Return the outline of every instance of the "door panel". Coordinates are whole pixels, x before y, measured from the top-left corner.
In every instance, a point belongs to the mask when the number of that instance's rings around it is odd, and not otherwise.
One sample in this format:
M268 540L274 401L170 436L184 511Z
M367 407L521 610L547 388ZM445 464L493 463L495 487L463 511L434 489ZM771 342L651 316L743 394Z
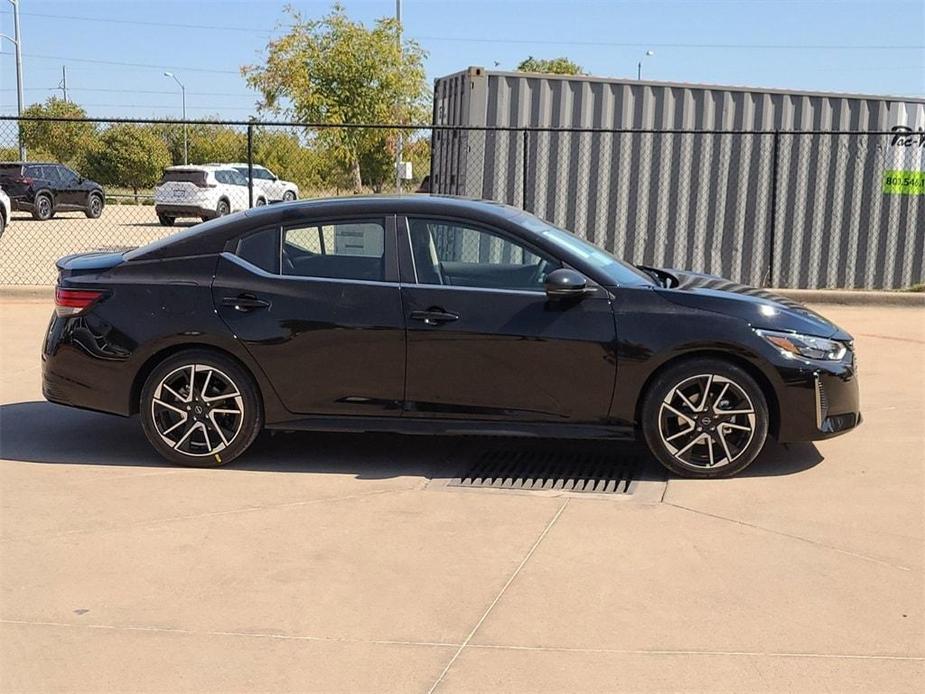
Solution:
M277 275L280 253L258 253L259 240L243 239L237 252L264 266L264 270L230 253L221 254L213 286L213 298L217 312L265 372L286 408L298 414L399 416L401 410L405 373L405 327L399 286L394 249L394 224L389 223L382 252L385 281L373 281ZM274 234L278 244L278 229L258 233ZM332 262L342 260L335 253Z
M561 261L501 231L452 220L410 218L401 222L401 258L412 260L413 272L409 279L421 284L403 284L402 293L408 332L406 407L420 416L597 423L607 420L616 374L614 317L607 292L600 288L580 301L548 301L542 285L547 272L561 266Z
M560 421L594 423L605 421L610 405L616 373L614 320L609 299L589 297L579 302L550 302L543 293L464 289L445 287L404 286L402 290L408 324L406 407L418 416ZM459 318L441 321L438 310ZM425 321L427 313L439 316L432 324Z

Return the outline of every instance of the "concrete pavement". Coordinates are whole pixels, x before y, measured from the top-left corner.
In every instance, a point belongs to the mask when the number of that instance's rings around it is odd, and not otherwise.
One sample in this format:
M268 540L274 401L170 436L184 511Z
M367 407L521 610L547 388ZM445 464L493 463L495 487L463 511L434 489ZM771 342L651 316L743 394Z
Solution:
M0 304L0 691L53 691L285 691L454 692L489 691L918 692L925 686L925 311L919 309L822 307L822 311L856 335L860 358L865 424L852 434L813 446L770 447L742 478L719 481L670 480L661 503L624 503L598 497L463 491L429 482L452 474L446 464L463 444L454 439L300 434L264 437L240 464L215 471L168 467L148 449L137 422L49 405L40 399L39 347L51 308L45 302L7 300Z

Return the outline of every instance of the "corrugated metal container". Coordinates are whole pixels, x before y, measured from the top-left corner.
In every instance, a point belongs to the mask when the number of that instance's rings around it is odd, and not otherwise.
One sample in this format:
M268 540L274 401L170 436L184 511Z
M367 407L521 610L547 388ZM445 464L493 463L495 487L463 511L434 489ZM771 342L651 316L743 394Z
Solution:
M925 172L925 135L902 135L902 129L925 131L925 99L881 97L500 72L474 67L435 81L434 124L465 128L434 131L431 182L433 191L493 199L520 206L636 262L699 269L753 284L799 287L899 287L922 281L925 261L925 195L909 189L887 188L886 171ZM895 135L847 135L844 131L892 131Z

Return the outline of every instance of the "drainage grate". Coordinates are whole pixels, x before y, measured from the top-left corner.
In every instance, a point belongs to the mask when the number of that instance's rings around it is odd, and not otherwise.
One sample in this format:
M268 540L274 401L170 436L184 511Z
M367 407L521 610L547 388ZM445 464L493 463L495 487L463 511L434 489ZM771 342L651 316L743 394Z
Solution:
M611 449L576 447L549 449L515 446L479 451L459 476L448 481L447 486L482 488L513 489L532 491L553 491L607 494L634 494L641 472L652 470L646 456L635 451L615 451Z

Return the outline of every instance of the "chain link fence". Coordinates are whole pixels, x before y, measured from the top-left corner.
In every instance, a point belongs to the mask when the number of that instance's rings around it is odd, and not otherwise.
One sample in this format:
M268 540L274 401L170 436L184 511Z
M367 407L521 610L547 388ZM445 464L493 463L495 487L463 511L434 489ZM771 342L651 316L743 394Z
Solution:
M809 288L901 288L921 283L925 274L925 140L918 133L643 131L430 127L384 125L344 127L254 122L14 119L0 119L0 184L13 200L14 211L0 242L0 284L44 284L55 282L55 260L73 252L134 248L219 214L290 199L397 192L394 153L400 137L404 160L411 162L412 178L400 182L401 193L421 191L492 199L520 207L580 235L631 262L708 272L752 285ZM465 240L448 234L444 242L461 254ZM507 256L490 244L471 253ZM26 145L26 163L18 155L21 141ZM356 159L345 155L348 147L360 153Z

